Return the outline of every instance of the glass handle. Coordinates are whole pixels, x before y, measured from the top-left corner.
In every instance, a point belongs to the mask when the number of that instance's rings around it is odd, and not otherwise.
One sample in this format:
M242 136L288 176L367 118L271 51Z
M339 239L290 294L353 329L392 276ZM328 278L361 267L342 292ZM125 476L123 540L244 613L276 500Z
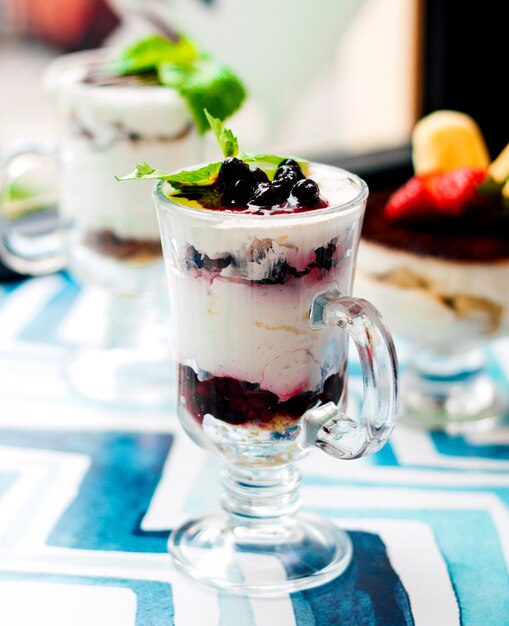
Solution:
M8 199L17 180L28 171L36 169L32 163L46 159L55 159L55 149L53 145L33 142L24 142L14 146L0 155L0 260L11 269L22 274L40 275L57 271L66 266L65 243L65 234L67 229L53 209L55 203L54 198L32 196L29 191L23 201L18 201L22 206L22 210L14 212L9 210Z
M352 459L376 452L386 443L395 425L398 405L398 394L397 389L398 367L395 347L390 333L376 308L367 301L347 296L340 296L339 292L322 293L314 300L311 310L311 325L316 328L326 325L334 325L347 332L356 345L360 358L364 388L364 397L360 417L356 420L340 411L333 402L308 410L303 417L302 445L307 446L315 445L334 457L345 459Z

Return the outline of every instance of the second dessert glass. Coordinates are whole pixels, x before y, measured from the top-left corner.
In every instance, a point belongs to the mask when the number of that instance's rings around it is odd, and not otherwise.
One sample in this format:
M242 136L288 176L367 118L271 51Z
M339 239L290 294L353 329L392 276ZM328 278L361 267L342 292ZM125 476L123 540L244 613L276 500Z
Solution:
M60 57L51 64L45 75L45 85L54 98L59 115L59 140L55 148L29 144L13 151L2 165L5 178L12 177L28 157L58 159L58 210L61 227L51 234L22 241L13 222L4 229L0 254L9 265L21 273L40 274L67 266L75 278L87 288L99 288L106 299L105 329L97 346L77 346L68 358L67 371L73 387L83 394L100 400L157 405L169 397L168 381L172 371L167 347L166 310L168 306L164 285L164 274L157 216L150 198L151 182L120 185L114 177L144 157L170 170L201 157L202 143L185 102L175 90L134 77L114 77L103 73L114 53L108 50L93 50Z
M349 536L324 518L300 513L299 474L294 464L314 446L339 459L353 459L375 452L385 444L395 424L397 408L397 362L392 340L376 309L367 302L350 296L358 241L368 191L364 182L347 171L311 164L311 173L331 203L328 208L298 213L255 215L191 208L171 200L167 183L158 183L155 193L172 307L173 348L178 370L178 416L185 430L197 444L223 458L221 509L191 520L172 532L169 549L179 568L205 583L239 593L278 595L319 585L339 575L348 566L353 554ZM347 414L347 349L349 336L357 346L363 370L364 403L357 420Z

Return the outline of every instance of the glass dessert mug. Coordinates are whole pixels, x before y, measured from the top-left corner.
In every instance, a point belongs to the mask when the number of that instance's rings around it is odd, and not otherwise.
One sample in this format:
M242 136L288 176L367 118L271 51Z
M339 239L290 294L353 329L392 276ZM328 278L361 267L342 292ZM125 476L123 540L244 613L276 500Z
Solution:
M168 368L164 318L164 274L157 216L150 198L151 182L119 185L114 176L126 170L143 157L170 169L200 158L202 144L185 103L176 91L159 85L151 84L138 77L113 77L105 75L103 69L112 53L106 49L63 56L51 64L45 75L45 85L56 102L59 118L59 140L56 148L30 144L13 151L3 166L4 188L24 167L23 162L34 155L57 160L59 224L56 230L39 237L21 238L17 221L4 223L0 253L7 264L22 273L41 274L66 266L83 285L102 288L108 298L106 330L102 345L94 349L78 349L69 362L69 375L75 387L87 395L107 400L136 401L157 401L168 392Z
M169 548L179 568L204 582L239 593L274 595L319 585L341 573L351 560L352 548L348 535L321 518L299 514L299 475L294 463L315 445L334 457L351 460L377 451L385 444L394 426L397 412L397 363L393 340L375 308L367 302L350 296L359 237L368 190L363 181L344 170L313 164L310 172L330 204L326 208L293 213L256 215L194 208L172 200L167 182L158 183L154 192L158 213L172 309L171 313L174 356L178 369L178 414L185 431L199 445L227 461L222 474L221 510L188 522L172 532ZM364 383L364 401L358 420L346 415L347 387L347 349L350 336L359 351Z

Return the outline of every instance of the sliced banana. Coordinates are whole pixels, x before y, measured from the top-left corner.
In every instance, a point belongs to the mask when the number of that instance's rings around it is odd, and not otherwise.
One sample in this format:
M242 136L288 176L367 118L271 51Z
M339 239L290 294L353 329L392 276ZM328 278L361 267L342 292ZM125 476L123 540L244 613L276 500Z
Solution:
M416 175L431 172L445 172L465 167L482 168L487 168L490 162L489 154L482 134L476 122L469 116L459 112L447 110L439 110L421 119L415 126L412 137L413 155L413 162Z
M506 147L502 151L497 158L493 161L489 167L489 172L491 176L496 182L501 183L507 178L509 177L509 142Z

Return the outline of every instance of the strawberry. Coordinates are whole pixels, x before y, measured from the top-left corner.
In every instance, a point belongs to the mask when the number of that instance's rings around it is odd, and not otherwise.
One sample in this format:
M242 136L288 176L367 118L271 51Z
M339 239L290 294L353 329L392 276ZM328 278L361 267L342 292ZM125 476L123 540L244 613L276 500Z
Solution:
M385 208L385 216L391 220L405 220L434 219L442 216L459 217L478 200L478 186L486 179L487 173L485 169L471 168L462 168L448 172L424 174L415 176L390 196Z
M385 216L391 220L398 220L417 219L428 216L429 211L429 207L432 201L431 195L426 185L426 180L429 175L418 175L413 177L406 183L391 195L385 207Z
M487 173L485 169L462 168L438 175L437 174L432 183L433 189L433 196L436 206L441 213L453 216L460 216L470 206L475 203L478 198L478 186L485 180Z

